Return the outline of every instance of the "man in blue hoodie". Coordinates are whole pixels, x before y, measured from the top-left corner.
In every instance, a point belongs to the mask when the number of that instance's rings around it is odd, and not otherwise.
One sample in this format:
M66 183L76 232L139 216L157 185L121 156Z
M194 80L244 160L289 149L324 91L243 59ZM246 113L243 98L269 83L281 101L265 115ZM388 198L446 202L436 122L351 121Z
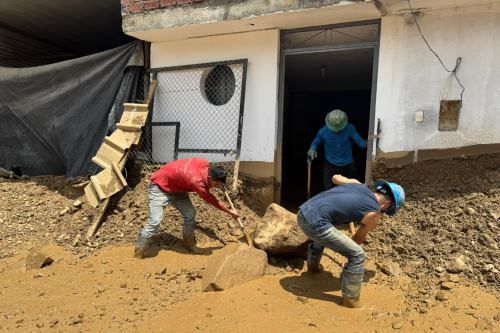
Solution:
M319 130L307 153L310 162L317 157L317 148L323 143L325 155L325 161L323 169L324 176L323 181L325 190L331 189L334 185L332 182L332 176L336 174L342 175L348 178L352 178L356 179L358 177L356 168L353 161L351 139L357 145L362 148L366 148L366 141L360 137L353 125L348 123L348 118L345 112L339 109L335 109L327 114L325 121L326 125Z

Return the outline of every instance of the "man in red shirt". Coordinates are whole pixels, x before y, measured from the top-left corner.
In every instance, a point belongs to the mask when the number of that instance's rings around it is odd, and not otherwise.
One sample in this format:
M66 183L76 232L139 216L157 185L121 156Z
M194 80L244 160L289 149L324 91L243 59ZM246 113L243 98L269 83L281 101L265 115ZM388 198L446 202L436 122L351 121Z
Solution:
M213 195L210 191L211 188L221 187L225 186L227 176L227 172L220 166L210 166L207 160L199 158L188 158L190 159L177 160L166 164L159 170L152 174L151 181L149 185L149 195L150 215L148 223L140 232L136 244L134 255L137 258L143 258L149 239L156 233L163 218L163 211L165 206L172 204L182 215L184 219L183 230L183 245L190 251L194 253L201 253L201 249L197 248L194 232L196 211L189 197L188 192L194 192L207 202L217 208L231 215L235 219L239 217L238 213L234 210L228 208Z

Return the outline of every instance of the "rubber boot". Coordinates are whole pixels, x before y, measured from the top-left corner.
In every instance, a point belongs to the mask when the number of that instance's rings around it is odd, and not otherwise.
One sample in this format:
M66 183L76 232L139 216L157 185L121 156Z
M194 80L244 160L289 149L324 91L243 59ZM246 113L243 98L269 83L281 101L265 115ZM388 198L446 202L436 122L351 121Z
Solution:
M307 258L307 266L308 272L313 273L317 273L322 271L322 267L320 264L321 258L323 253L324 247L318 248L314 247L314 243L310 243L308 247Z
M192 232L183 232L183 247L187 249L189 251L195 254L202 254L203 250L197 247L196 244L196 240L195 236L194 231L190 231Z
M144 257L145 251L147 250L148 246L149 240L144 238L139 235L136 241L136 243L134 253L134 258L141 259L145 258Z
M342 305L349 308L361 308L360 298L360 294L364 273L352 273L344 270L342 273L341 283L342 299Z

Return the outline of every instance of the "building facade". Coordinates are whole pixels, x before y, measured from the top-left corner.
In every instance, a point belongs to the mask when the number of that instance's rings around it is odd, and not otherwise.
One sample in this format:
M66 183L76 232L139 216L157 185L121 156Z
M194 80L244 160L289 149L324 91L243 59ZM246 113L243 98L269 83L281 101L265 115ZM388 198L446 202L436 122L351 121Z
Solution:
M236 151L242 173L273 181L274 198L292 206L304 199L306 176L306 153L327 112L339 107L347 112L350 121L368 142L367 150L352 148L361 180L370 180L372 162L382 160L390 164L409 163L426 159L456 156L461 154L500 151L499 65L500 1L496 0L350 0L250 0L246 1L198 0L122 0L123 29L126 34L151 43L150 68L158 70L159 79L153 118L166 124L180 122L179 146L187 147L200 130L200 123L207 122L214 131L202 134L205 139L213 136L208 147L202 148L208 158L218 158L211 153ZM167 160L174 155L160 152L165 144L155 138L153 130L153 150ZM320 160L313 165L313 175L321 173ZM164 135L173 128L156 128L156 135ZM313 187L319 188L319 176L313 176ZM174 86L170 83L169 77L176 77ZM162 97L170 102L161 103Z

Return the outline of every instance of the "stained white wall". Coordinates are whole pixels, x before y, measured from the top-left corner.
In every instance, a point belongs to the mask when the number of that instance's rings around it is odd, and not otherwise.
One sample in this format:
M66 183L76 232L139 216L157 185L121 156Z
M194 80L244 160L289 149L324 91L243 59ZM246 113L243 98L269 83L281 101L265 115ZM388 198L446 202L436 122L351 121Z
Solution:
M379 146L384 152L407 151L427 149L460 147L477 144L500 143L500 5L494 5L427 12L418 20L424 35L449 69L454 67L457 57L462 57L462 62L458 71L459 76L466 89L463 98L463 106L460 113L459 126L456 132L438 132L439 103L441 99L459 99L460 88L454 80L449 80L449 73L445 72L438 61L428 49L408 15L382 16L381 44L379 60L376 117L381 119L382 135ZM415 111L424 111L424 123L415 123Z
M172 42L160 42L151 44L151 67L155 68L248 58L248 64L243 125L241 160L246 161L259 161L270 162L274 161L274 153L276 138L276 121L279 47L279 30L267 30L263 31L198 38Z

